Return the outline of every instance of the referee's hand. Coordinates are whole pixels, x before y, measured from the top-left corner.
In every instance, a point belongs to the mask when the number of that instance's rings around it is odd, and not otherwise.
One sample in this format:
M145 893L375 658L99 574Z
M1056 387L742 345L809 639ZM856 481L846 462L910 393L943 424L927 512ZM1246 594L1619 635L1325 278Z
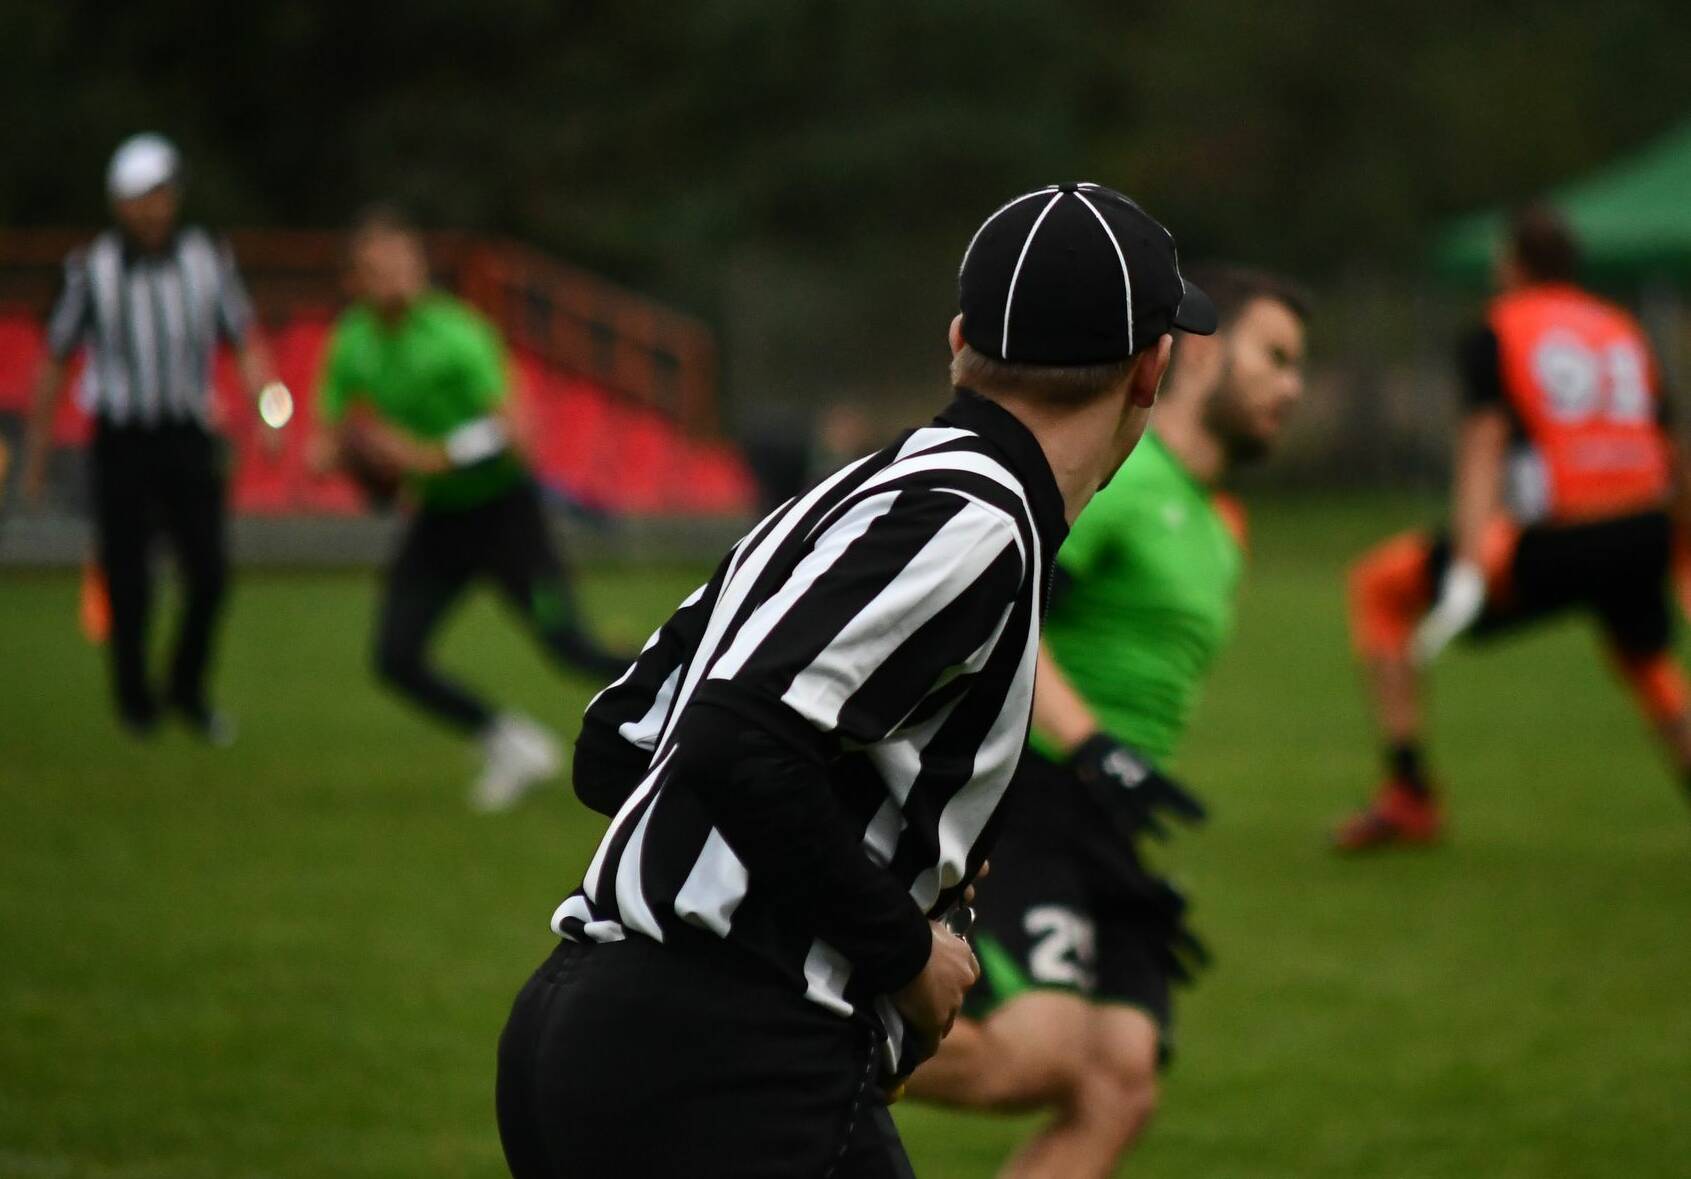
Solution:
M939 921L931 921L932 946L927 964L915 978L893 996L894 1004L920 1036L936 1043L948 1033L960 1010L965 993L979 979L980 967L967 942L954 934Z

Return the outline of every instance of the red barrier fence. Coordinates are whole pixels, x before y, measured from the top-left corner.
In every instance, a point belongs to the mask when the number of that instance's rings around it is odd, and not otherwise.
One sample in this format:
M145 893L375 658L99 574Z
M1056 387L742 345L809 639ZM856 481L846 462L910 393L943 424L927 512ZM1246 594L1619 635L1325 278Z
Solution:
M510 349L513 383L535 426L534 459L543 480L581 501L611 512L699 515L744 513L756 499L752 481L738 454L718 437L715 346L710 331L696 320L519 246L442 233L428 243L438 281L478 306L502 329ZM279 374L296 392L300 415L280 456L269 456L257 446L257 426L226 356L217 365L217 398L238 457L233 495L237 510L266 513L358 511L357 495L343 481L313 479L305 467L304 442L311 427L314 388L329 324L341 301L341 241L332 234L290 231L250 231L229 235L276 358ZM92 235L70 231L0 232L0 413L24 411L30 377L42 352L41 324L57 289L63 256ZM79 445L88 428L72 396L61 407L54 434L63 445Z

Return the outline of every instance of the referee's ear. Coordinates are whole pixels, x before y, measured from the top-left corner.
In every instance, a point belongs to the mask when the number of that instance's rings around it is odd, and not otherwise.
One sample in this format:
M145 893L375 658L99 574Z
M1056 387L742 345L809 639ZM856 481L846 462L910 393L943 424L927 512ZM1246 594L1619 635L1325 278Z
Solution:
M1141 352L1129 375L1129 403L1140 408L1149 408L1155 403L1161 382L1169 366L1173 342L1172 335L1165 333L1159 339L1155 347Z
M951 352L954 357L960 353L965 343L962 333L963 316L960 312L952 320L949 327L948 336Z

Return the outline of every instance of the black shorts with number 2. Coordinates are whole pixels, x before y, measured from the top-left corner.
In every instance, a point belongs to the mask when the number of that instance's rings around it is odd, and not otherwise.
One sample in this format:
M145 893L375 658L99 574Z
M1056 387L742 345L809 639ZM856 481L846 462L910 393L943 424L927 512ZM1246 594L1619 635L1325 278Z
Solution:
M1002 832L990 859L991 871L978 887L973 940L983 975L966 999L964 1013L978 1020L1022 993L1040 989L1073 992L1096 1002L1122 1004L1143 1010L1158 1026L1165 1059L1172 1045L1172 936L1183 927L1176 894L1141 865L1131 845L1122 839L1068 771L1029 749L1018 770Z

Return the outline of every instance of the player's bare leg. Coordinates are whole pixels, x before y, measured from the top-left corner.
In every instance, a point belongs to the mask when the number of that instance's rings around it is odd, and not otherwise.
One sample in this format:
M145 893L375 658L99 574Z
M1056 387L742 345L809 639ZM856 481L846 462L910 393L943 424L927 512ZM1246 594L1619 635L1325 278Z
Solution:
M1000 1175L1017 1179L1108 1177L1155 1111L1158 1028L1148 1016L1134 1008L1093 1004L1077 996L1059 992L1031 992L1013 999L982 1022L960 1020L934 1059L923 1065L910 1080L909 1095L940 1104L1005 1112L1052 1108L1054 1119L1007 1162Z
M1366 669L1370 691L1379 728L1386 741L1391 744L1419 742L1422 729L1421 678L1413 663L1404 655L1386 655L1369 660Z
M1611 657L1640 710L1658 735L1683 785L1691 792L1691 688L1687 684L1685 675L1670 653L1637 656L1625 654L1611 647Z
M1687 801L1691 801L1691 710L1682 710L1678 714L1658 720L1655 726L1659 737L1669 753L1686 793Z
M1093 1006L1089 1049L1077 1080L1054 1120L1012 1157L999 1174L1005 1179L1107 1179L1148 1124L1157 1106L1158 1029L1150 1017L1133 1007Z
M1660 721L1657 726L1658 733L1670 752L1683 779L1691 784L1691 711L1681 711L1676 715Z
M1410 656L1410 640L1429 603L1432 591L1427 578L1428 540L1418 535L1406 534L1384 541L1353 566L1350 577L1351 625L1354 644L1364 663L1371 700L1390 763L1388 777L1369 806L1346 820L1333 833L1339 850L1356 851L1396 842L1428 842L1438 837L1443 819L1420 763L1422 731L1422 676Z
M1056 991L1030 991L1008 1001L982 1021L959 1019L934 1058L921 1065L910 1078L907 1095L921 1100L966 1108L1007 1112L1026 1111L1060 1100L1073 1086L1086 1051L1091 1023L1091 1005L1080 996Z

